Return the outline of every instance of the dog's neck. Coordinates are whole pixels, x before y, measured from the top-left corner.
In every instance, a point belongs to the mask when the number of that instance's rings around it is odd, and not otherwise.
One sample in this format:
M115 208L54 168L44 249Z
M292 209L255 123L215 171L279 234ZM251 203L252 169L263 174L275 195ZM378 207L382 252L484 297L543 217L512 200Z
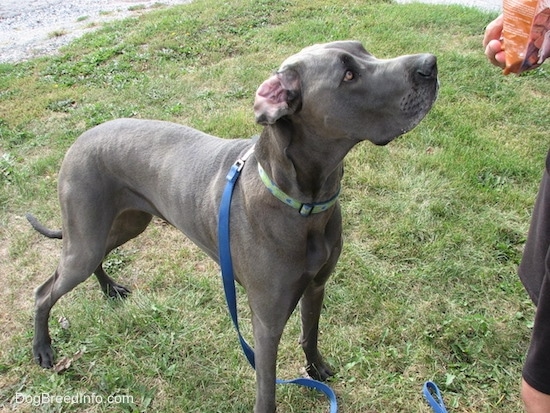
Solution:
M349 148L345 148L345 145L335 145L325 138L301 133L291 122L280 120L275 124L265 127L256 145L256 158L269 176L280 189L292 197L305 202L321 202L331 198L338 192L343 174L342 160L354 143L349 142Z

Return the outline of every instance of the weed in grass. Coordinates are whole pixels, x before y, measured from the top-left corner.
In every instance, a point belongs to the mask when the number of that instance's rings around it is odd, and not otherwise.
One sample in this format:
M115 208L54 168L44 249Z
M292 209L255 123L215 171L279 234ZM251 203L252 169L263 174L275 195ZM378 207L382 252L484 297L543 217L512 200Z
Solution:
M135 11L144 10L145 8L145 6L143 5L134 5L136 6L132 6L128 7L128 10L131 11Z
M67 34L68 33L64 30L56 30L54 31L49 33L48 36L50 38L61 37Z
M122 271L131 261L134 255L134 252L126 250L127 249L118 248L111 252L109 256L103 263L103 267L105 271L109 274L116 275Z
M9 183L12 182L15 169L15 161L10 153L4 153L0 159L0 175L2 178L3 182Z
M62 112L66 113L75 108L76 104L76 101L72 99L66 99L58 101L54 102L50 102L47 106L47 110L48 109L55 112Z

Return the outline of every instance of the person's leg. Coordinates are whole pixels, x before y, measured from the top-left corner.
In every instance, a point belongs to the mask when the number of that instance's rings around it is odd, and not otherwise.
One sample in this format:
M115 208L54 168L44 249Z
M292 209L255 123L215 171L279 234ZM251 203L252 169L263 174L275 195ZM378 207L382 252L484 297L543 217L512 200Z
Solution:
M550 173L550 151L546 161L547 167L543 176L532 217L531 224L520 266L518 272L523 283L530 296L537 307L530 345L523 369L523 376L521 393L526 413L550 413Z
M540 289L539 297L530 345L523 369L522 392L522 397L524 404L526 413L550 413L550 274L547 269L546 275Z
M546 413L550 412L550 395L540 392L532 387L523 379L522 382L521 394L523 401L526 413Z
M524 286L535 305L538 305L539 297L541 289L546 273L546 259L550 245L550 150L546 160L546 168L543 174L534 208L532 213L530 227L518 271L519 276Z

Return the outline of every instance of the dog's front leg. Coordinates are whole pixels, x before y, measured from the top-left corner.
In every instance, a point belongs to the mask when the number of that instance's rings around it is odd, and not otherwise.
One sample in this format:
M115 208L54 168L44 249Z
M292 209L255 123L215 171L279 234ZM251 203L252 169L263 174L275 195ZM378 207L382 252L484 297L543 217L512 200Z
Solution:
M256 379L256 401L254 409L254 413L274 413L276 410L276 397L275 393L276 375L276 361L279 343L283 332L284 325L280 328L273 328L258 318L254 316L252 320L253 324L255 347Z
M334 375L333 371L324 360L318 349L318 341L319 321L324 295L324 284L317 285L312 283L305 292L300 304L302 324L302 330L300 339L300 343L305 354L307 362L306 369L309 376L314 379L323 381Z
M300 343L305 354L307 362L306 369L309 376L314 379L324 381L335 374L324 360L318 349L318 343L319 321L323 303L325 288L325 284L336 266L341 250L341 237L337 237L337 240L332 248L332 252L328 260L308 286L303 295L300 302L302 329L300 339Z
M286 324L305 288L305 281L295 283L294 288L289 288L287 281L281 285L271 285L270 288L248 289L248 298L250 307L252 311L252 321L254 340L256 372L256 400L254 413L274 413L276 409L275 387L276 383L276 362L279 344ZM282 279L274 276L270 279Z

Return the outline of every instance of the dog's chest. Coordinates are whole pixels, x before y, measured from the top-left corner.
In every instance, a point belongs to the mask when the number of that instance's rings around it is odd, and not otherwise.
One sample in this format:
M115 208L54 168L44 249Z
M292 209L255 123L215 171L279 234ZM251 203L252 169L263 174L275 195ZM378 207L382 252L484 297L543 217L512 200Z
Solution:
M309 233L307 238L306 259L306 270L308 273L317 274L330 258L335 246L336 240L330 239L332 238L325 233L320 231L314 231Z

